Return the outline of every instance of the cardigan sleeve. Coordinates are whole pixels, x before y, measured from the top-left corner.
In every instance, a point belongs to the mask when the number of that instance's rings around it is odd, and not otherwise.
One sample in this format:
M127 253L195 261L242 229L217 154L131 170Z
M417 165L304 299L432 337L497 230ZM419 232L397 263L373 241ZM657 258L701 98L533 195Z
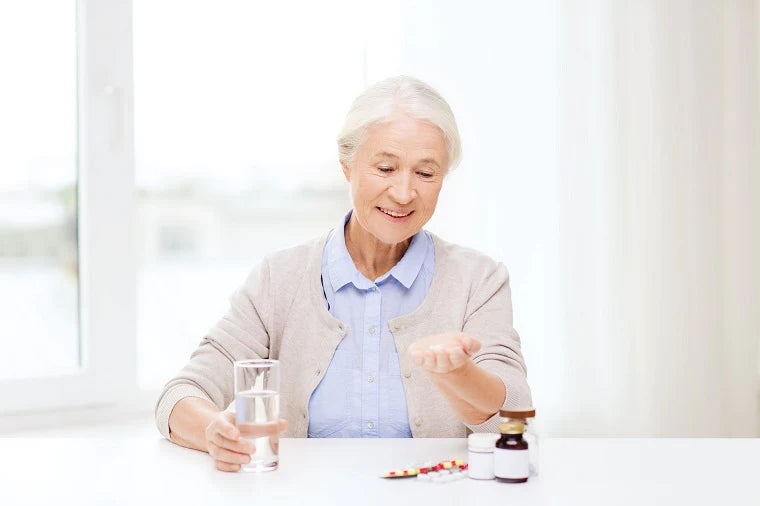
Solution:
M496 375L505 383L506 395L502 408L532 406L532 397L527 381L527 369L521 351L520 338L513 326L513 316L508 271L502 263L489 262L490 266L482 273L481 281L472 285L463 332L470 334L481 342L482 347L473 357L473 362L480 367ZM498 432L499 414L497 413L483 423L466 426L473 432Z
M269 357L269 328L271 328L272 308L270 292L269 264L265 260L250 273L245 282L230 298L230 308L217 324L210 329L181 371L165 385L155 407L155 420L160 433L169 440L169 417L177 402L186 397L199 397L209 400L222 410L233 400L233 363L237 360Z

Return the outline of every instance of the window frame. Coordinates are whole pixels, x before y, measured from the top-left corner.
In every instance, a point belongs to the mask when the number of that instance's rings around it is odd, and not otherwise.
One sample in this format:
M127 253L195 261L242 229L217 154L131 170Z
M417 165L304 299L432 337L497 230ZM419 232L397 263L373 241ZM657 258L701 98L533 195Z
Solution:
M1 414L22 414L35 411L91 405L112 406L137 396L136 369L136 277L134 174L132 24L132 0L76 0L77 90L77 205L79 268L79 331L80 367L73 373L0 381ZM18 360L35 360L32 355Z

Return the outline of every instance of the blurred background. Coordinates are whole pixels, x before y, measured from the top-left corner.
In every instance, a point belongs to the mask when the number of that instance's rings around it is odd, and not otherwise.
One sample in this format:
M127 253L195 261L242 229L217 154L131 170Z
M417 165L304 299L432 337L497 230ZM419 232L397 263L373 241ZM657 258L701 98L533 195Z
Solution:
M760 266L760 7L757 1L467 1L336 0L309 2L135 0L131 2L32 0L0 6L0 241L0 310L4 350L0 355L0 391L10 404L0 407L0 429L9 431L134 420L151 424L153 404L163 384L181 368L206 331L226 310L229 296L264 255L328 232L352 205L338 165L335 138L352 99L368 85L391 75L409 74L431 83L450 103L461 127L463 164L446 179L437 211L427 228L446 239L479 249L505 263L510 272L515 317L542 430L549 436L760 436ZM122 334L100 331L88 306L88 263L124 275L98 300L125 321ZM117 254L82 255L83 240L107 242L86 225L98 219L126 244ZM65 379L96 370L86 381L121 387L92 399L72 395ZM92 350L126 350L123 367L109 372L108 362L122 357ZM107 188L84 172L128 182ZM108 205L129 202L116 213Z

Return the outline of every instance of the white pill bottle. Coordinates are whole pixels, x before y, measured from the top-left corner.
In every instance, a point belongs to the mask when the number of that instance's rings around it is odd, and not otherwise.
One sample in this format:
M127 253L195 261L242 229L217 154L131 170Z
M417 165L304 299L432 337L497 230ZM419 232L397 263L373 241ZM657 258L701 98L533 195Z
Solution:
M473 433L468 436L468 474L470 479L485 480L489 480L494 479L494 453L496 441L500 438L500 434L492 433Z

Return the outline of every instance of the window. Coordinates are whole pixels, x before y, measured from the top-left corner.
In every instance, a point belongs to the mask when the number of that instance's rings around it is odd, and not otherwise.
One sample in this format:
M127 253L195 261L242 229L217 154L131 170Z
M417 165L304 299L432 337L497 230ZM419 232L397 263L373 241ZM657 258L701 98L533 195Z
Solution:
M325 4L306 1L261 2L233 1L191 3L165 0L134 2L135 109L138 254L138 380L143 388L159 388L183 365L204 334L227 310L229 297L265 254L325 234L351 208L348 190L338 163L335 139L352 98L364 88L364 35L361 26L363 3L347 0Z
M35 1L17 3L0 8L0 44L5 75L13 77L0 80L0 137L3 141L0 177L0 304L3 316L5 350L0 355L0 379L36 377L74 371L80 366L78 308L76 117L76 13L73 4L68 2Z
M39 0L4 5L0 10L0 49L8 78L0 80L0 134L4 141L0 177L0 303L3 311L5 346L0 361L0 413L13 413L62 406L111 403L123 396L134 381L134 255L130 250L134 242L132 193L132 88L130 3L113 0L67 2Z

